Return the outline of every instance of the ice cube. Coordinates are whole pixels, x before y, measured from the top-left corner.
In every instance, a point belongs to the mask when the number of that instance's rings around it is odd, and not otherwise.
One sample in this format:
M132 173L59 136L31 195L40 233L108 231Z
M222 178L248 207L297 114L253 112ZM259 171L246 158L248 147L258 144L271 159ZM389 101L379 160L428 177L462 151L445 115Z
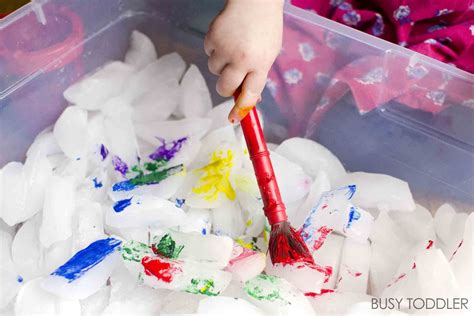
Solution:
M165 121L173 113L179 104L180 92L180 87L177 80L170 80L165 82L156 84L153 89L146 92L132 102L133 112L133 121L139 123L144 123L156 121Z
M434 222L431 213L427 209L420 205L416 203L416 209L412 212L390 212L389 214L393 221L399 225L402 230L404 235L415 243L424 240L430 239L435 240L435 235Z
M246 282L244 288L247 294L249 301L270 315L314 315L313 310L308 300L297 288L287 281L277 277L260 274L256 277Z
M196 262L176 260L154 255L150 247L144 244L133 241L125 244L122 251L122 259L129 271L146 285L155 288L169 289L212 296L217 295L225 289L233 277L230 273L205 266Z
M301 166L308 175L315 178L321 170L327 173L330 182L333 187L337 180L346 174L345 170L338 158L331 153L327 148L311 140L296 137L288 139L281 143L276 150L276 152L291 161Z
M65 155L72 159L82 158L86 154L87 134L87 130L88 116L87 112L79 107L73 106L68 106L63 112L54 125L54 135L58 144Z
M25 222L24 222L16 234L11 247L12 260L19 274L22 276L23 280L30 280L41 275L42 273L41 260L41 249L38 237L38 216L37 216Z
M266 256L263 252L250 250L251 249L244 248L238 245L234 245L234 254L236 248L239 254L234 256L230 261L225 270L231 272L233 276L233 280L243 283L255 277L260 274L264 270L266 263Z
M84 182L87 175L89 163L88 159L71 159L67 158L63 160L62 164L57 167L53 172L54 175L61 177L65 177L70 178L73 182L75 186L79 186L80 184Z
M323 193L330 190L330 186L329 179L325 171L320 171L316 176L310 188L309 193L303 203L299 207L294 217L289 219L291 224L295 227L301 227L303 224L305 219L310 212L313 206L317 204Z
M134 71L134 67L119 61L113 61L102 67L94 73L69 87L64 92L64 96L67 101L80 107L87 110L97 110L109 99L120 94L124 88L126 88L125 84L131 76Z
M77 206L77 210L73 219L73 251L76 252L86 247L94 241L105 237L103 223L103 216L101 204L93 201L83 201Z
M23 164L16 162L10 162L2 168L2 175L0 179L2 183L0 187L2 190L3 204L0 210L2 218L10 227L28 218L25 214L26 208L27 191L26 178Z
M186 65L184 61L178 53L172 53L160 57L159 59L153 61L138 72L132 74L123 90L121 97L125 102L132 102L143 94L153 89L156 84L165 82L171 80L179 81L184 73Z
M132 65L135 69L141 69L152 62L157 59L157 55L155 47L152 41L146 35L139 31L135 30L130 35L129 47L125 57L125 63Z
M340 261L341 261L342 249L345 238L339 235L333 234L327 228L323 227L319 233L320 233L317 244L317 249L312 252L313 260L314 258L315 263L324 268L326 275L325 281L323 285L323 289L334 289L339 271Z
M208 235L211 231L211 214L208 209L204 209L190 208L186 213L186 217L184 223L180 224L179 229L182 232L188 233L193 232L199 233L203 235Z
M12 239L10 235L4 231L0 231L0 285L0 311L7 307L10 302L15 296L19 290L23 281L23 277L19 275L15 266L12 261L11 250Z
M179 113L187 118L198 117L203 117L212 109L212 103L208 87L204 78L198 68L192 64L183 76L181 83L181 98L179 106Z
M26 186L27 184L27 198L24 216L20 219L23 221L31 217L43 208L45 189L52 175L52 167L48 160L45 156L33 155L28 157L27 158L24 167Z
M228 236L234 239L243 234L245 229L245 224L243 219L242 212L240 208L237 203L233 202L234 203L229 202L217 208L211 209L212 227L213 233L217 235L223 235Z
M235 103L233 99L229 99L214 107L207 113L205 117L211 119L212 121L211 130L214 130L229 125L228 118L228 116L231 110Z
M434 218L434 222L436 234L441 241L446 242L450 240L450 225L453 219L456 214L456 210L449 204L445 203L439 207L435 214Z
M42 247L42 251L43 255L41 264L42 268L42 274L48 274L55 270L59 266L69 259L73 255L72 248L72 239L70 238L63 241L59 241L54 243L48 248Z
M131 109L127 108L122 109L117 109L117 112L112 116L106 117L104 120L104 127L108 146L108 149L113 156L117 156L131 168L138 163L138 146L131 117Z
M127 291L127 296L120 300L112 300L103 312L102 315L112 316L121 315L147 315L151 316L160 314L162 303L168 291L154 289L144 286L138 286L134 287L130 287L130 291Z
M306 175L302 168L295 163L275 152L270 152L270 156L272 160L275 175L280 188L282 198L285 203L289 203L297 201L305 197L309 192L312 181L310 177Z
M29 148L26 155L28 157L42 157L61 153L61 149L58 144L51 127L51 130L44 133L38 134L32 144Z
M21 289L16 299L15 306L15 315L52 315L75 316L81 316L81 307L78 300L74 300L64 299L51 294L42 289L41 284L44 280L43 278L36 278L26 283Z
M463 237L464 229L468 215L469 214L463 213L457 213L455 209L449 204L445 204L440 207L436 213L434 218L434 222L436 233L438 237L439 245L441 247L447 258L450 258L454 252L458 249Z
M400 211L409 212L414 211L416 207L408 183L400 179L383 174L368 173L362 172L348 173L337 181L337 185L356 185L357 189L357 193L354 197L353 203L362 208L372 209L377 208L383 211Z
M42 221L39 232L39 240L44 247L48 247L56 242L68 239L72 234L72 217L74 213L76 204L75 197L75 189L73 181L71 178L52 176L49 185L46 189L44 201L44 205L42 217Z
M84 299L95 293L104 285L114 269L116 262L120 260L120 256L119 247L122 242L114 238L108 238L97 240L78 252L64 264L58 268L42 281L42 285L43 289L60 297L71 299Z
M175 206L175 204L164 199L152 196L133 196L133 197L115 202L114 205L106 206L105 213L105 223L110 226L121 228L142 227L144 228L149 226L172 227L177 226L185 220L185 214L183 210Z
M362 242L358 242L346 237L344 242L336 287L337 291L341 292L366 293L367 289L370 263L370 245L368 241Z
M198 306L199 302L203 299L203 296L193 294L184 292L177 292L173 291L164 299L163 303L163 307L161 311L161 315L175 315L182 314L187 315L196 313Z
M354 304L362 302L371 302L373 297L365 294L359 293L350 293L330 292L322 295L309 298L309 300L313 308L315 313L319 315L353 315L348 313L348 312Z
M460 288L462 295L466 297L471 297L474 293L472 275L472 267L474 266L473 259L473 238L474 226L473 228L474 216L472 212L466 221L463 237L458 245L458 247L448 259L450 262L450 266Z
M81 307L81 316L92 316L101 315L104 310L108 304L109 300L110 293L111 287L109 286L104 286L92 295L85 299L80 301Z
M171 258L188 261L195 261L207 267L221 269L228 265L231 256L233 247L233 243L232 239L226 236L218 236L209 234L205 235L194 233L185 233L174 231L170 231L153 237L153 246L155 252L160 255Z
M279 263L273 264L268 256L265 270L266 274L283 278L295 286L304 293L320 293L323 284L328 277L327 273L324 267L320 267L319 265L305 262L302 261L289 264L285 263Z
M213 120L206 118L193 118L191 119L187 119L171 121L140 123L136 123L135 126L137 136L143 140L156 147L161 145L160 139L164 139L166 141L171 141L187 137L191 137L199 139L203 137L209 130Z
M200 301L197 310L197 314L226 315L264 315L263 311L254 305L245 300L240 298L222 297L209 297Z
M215 152L219 149L227 148L231 148L234 152L233 154L241 160L242 158L242 153L239 147L236 136L233 126L226 126L209 132L202 140L202 145L198 154L195 160L191 165L190 168L199 167L209 162L209 160ZM241 161L239 165L240 167Z
M301 229L301 233L303 238L310 248L316 247L319 235L319 230L323 227L332 230L359 241L363 241L367 239L370 234L373 218L371 214L353 205L349 202L356 192L356 186L346 186L338 189L323 193L318 203L313 207L305 220Z

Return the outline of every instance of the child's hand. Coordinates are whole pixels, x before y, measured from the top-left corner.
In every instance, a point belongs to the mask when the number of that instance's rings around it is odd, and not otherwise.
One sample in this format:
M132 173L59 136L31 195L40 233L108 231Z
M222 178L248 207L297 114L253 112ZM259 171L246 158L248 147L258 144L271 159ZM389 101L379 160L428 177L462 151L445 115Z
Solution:
M283 21L283 0L228 0L225 8L214 20L211 24L204 43L206 53L209 57L208 65L211 73L219 76L216 87L218 93L225 97L231 96L238 87L242 84L242 92L229 116L229 120L233 123L241 120L259 100L265 85L268 72L277 56L281 46Z

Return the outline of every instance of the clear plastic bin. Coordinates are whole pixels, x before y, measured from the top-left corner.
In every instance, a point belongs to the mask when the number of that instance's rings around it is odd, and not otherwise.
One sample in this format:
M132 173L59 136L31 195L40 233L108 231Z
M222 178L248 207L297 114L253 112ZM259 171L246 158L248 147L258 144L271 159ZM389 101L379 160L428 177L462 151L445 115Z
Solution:
M355 106L358 90L350 90L334 104L313 127L299 130L292 129L279 112L270 92L266 90L261 107L266 117L266 132L270 141L277 142L292 136L311 137L327 147L337 155L348 170L387 173L408 181L418 202L433 210L444 201L452 202L460 211L473 212L474 201L474 76L453 67L299 9L286 5L285 22L311 35L322 36L321 50L332 43L335 51L328 63L333 71L362 59L371 59L367 71L377 68L382 70L382 86L370 96L379 107L362 115ZM207 58L203 51L203 40L209 22L222 6L224 1L148 0L111 0L91 1L67 0L45 1L33 2L0 21L0 167L12 160L23 161L25 152L37 133L55 121L67 104L61 95L65 88L82 76L110 60L122 59L127 48L130 33L135 29L142 31L153 40L160 55L174 51L179 52L187 62L196 64L203 72L208 82L215 104L221 101L214 91L216 79L207 72ZM432 80L428 83L423 79L415 80L409 84L420 89L432 89L433 84L443 92L440 113L433 114L407 106L410 98L390 98L391 89L402 83L399 69L424 69ZM312 106L299 104L289 106Z

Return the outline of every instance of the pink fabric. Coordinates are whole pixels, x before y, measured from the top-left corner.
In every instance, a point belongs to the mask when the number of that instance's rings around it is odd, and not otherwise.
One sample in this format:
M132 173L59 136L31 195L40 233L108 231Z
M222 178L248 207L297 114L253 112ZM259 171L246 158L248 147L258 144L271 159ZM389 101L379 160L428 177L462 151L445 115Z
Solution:
M292 124L290 134L312 133L326 111L348 92L352 93L360 112L365 113L391 100L402 103L410 107L436 113L451 104L474 105L472 84L467 80L454 78L446 72L396 53L382 52L330 32L326 32L317 27L289 17L285 20L284 41L281 53L270 73L267 84L282 112ZM454 65L469 72L474 72L474 1L436 1L416 0L394 1L292 0L293 4L383 39L394 42L425 55Z

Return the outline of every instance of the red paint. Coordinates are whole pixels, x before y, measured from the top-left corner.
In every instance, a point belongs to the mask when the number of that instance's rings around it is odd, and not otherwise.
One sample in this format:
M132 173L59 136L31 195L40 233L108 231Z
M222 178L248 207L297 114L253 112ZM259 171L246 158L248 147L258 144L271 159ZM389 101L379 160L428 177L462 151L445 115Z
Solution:
M347 269L348 274L354 277L358 277L362 275L362 273L358 271L349 269Z
M322 226L316 231L321 234L320 235L313 245L313 250L317 250L321 248L323 245L327 237L327 236L334 230L325 226Z
M332 293L335 291L332 289L321 289L320 293L309 292L305 293L305 296L311 297L315 297L320 296L327 293Z
M182 270L174 264L167 262L157 257L154 258L146 256L142 258L141 262L144 268L146 275L150 276L154 276L160 280L169 283L173 280L173 275L177 272L181 272Z
M412 269L415 269L416 267L416 262L414 262L412 266Z
M429 249L433 246L434 242L433 240L429 240L428 243L427 247L425 248L428 249Z
M461 240L461 241L454 252L453 253L449 261L451 261L462 245L463 244L463 240Z
M272 226L269 243L269 251L272 263L275 264L279 263L286 264L294 264L298 262L304 262L310 264L314 264L313 258L301 236L290 226L288 222L283 222Z
M405 272L404 274L403 272L402 274L398 276L398 277L393 280L392 281L391 283L387 285L387 288L390 287L406 276Z

